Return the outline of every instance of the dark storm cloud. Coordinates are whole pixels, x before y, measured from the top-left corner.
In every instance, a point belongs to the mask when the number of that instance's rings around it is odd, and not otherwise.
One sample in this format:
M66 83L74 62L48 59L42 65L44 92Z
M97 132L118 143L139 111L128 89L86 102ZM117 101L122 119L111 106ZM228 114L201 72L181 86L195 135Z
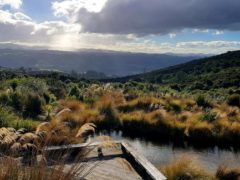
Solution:
M240 0L109 0L103 9L100 13L91 13L82 8L78 13L77 20L82 24L85 31L87 32L121 34L127 34L131 33L140 35L155 34L164 34L181 30L185 28L212 29L236 31L240 30Z

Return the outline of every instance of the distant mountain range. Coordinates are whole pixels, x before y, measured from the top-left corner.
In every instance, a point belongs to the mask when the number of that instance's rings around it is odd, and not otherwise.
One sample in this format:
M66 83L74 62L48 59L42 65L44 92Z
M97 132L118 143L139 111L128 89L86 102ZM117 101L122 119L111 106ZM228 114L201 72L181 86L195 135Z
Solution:
M181 64L197 58L203 57L205 55L195 55L153 54L140 53L120 52L115 51L93 50L83 50L76 52L61 51L47 50L43 50L39 47L34 49L25 47L20 48L21 46L10 44L6 44L4 45L0 45L0 66L4 67L13 68L18 68L22 67L27 68L32 68L40 70L42 69L53 70L57 70L69 73L69 72L74 71L78 73L83 73L89 71L93 71L106 74L108 76L124 76L148 72L178 64Z

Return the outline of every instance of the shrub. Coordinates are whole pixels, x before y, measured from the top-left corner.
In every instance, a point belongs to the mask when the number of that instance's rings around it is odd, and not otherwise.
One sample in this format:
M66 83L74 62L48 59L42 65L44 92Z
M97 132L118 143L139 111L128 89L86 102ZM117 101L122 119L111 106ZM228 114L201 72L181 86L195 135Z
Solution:
M240 95L236 94L232 94L234 95L230 95L227 100L227 103L232 106L236 106L240 107Z
M14 115L13 116L11 112L10 114L10 110L6 108L2 107L0 107L0 127L4 127L9 125L7 124L15 120L16 118Z
M64 99L67 95L68 90L67 86L64 82L60 81L50 81L49 84L50 84L49 91L57 97L57 99Z
M169 111L173 111L177 113L180 113L182 110L181 106L177 104L173 103L170 103L170 104L166 106L166 109Z
M17 79L13 79L10 83L10 87L15 91L17 87L19 82L18 81Z
M14 92L10 94L11 102L11 106L17 110L18 111L23 111L23 105L24 99L24 95L19 92L15 91L17 92Z
M199 107L205 107L203 108L211 107L209 102L208 102L204 96L201 95L197 97L196 102Z
M205 121L212 122L216 120L217 118L217 114L215 113L210 112L203 114L201 118L201 119Z
M77 98L81 97L80 96L80 90L77 85L75 85L70 89L69 96L73 96Z
M181 91L181 89L179 85L178 84L174 84L170 86L171 88L177 91Z
M40 79L36 78L23 78L18 85L16 90L18 90L22 93L31 92L38 93L36 94L43 95L44 93L48 94L48 87L45 81L45 80Z
M22 128L26 128L28 130L35 130L39 122L28 119L22 119L15 115L9 108L1 107L0 108L0 127L12 127L16 129Z
M0 95L0 104L5 105L9 105L10 101L11 101L9 95L10 94L6 92L2 92Z
M23 115L26 117L30 117L34 118L41 114L43 111L44 106L45 102L43 98L42 98L37 94L33 93L29 93L26 97L24 104L24 110Z

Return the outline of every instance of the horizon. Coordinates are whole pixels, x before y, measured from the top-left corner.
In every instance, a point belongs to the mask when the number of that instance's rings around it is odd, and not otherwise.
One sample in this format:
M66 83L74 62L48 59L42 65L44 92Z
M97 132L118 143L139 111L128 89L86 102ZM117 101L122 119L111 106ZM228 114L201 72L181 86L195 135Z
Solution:
M0 0L0 45L12 44L30 48L41 48L50 50L71 51L77 51L87 49L111 51L165 54L169 53L178 54L219 54L240 49L240 15L237 14L240 2L236 0L232 0L229 2L222 0L214 0L210 3L206 0L200 2L196 0L190 1L186 1L180 5L176 6L176 0L152 0L147 3L143 0L80 0L48 0L44 1L10 0Z

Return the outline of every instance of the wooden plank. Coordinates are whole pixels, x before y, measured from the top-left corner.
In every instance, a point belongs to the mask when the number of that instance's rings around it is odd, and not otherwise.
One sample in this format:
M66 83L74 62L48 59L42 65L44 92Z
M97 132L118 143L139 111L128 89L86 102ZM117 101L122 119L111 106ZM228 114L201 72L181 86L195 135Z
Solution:
M127 160L124 158L118 157L110 159L106 159L105 156L103 159L99 159L93 162L83 162L81 163L82 167L83 167L79 173L76 173L77 178L75 179L95 180L141 180L143 179ZM77 164L73 165L74 164L67 164L64 169L67 173L72 167L72 165L74 166L79 165Z
M143 179L158 180L164 180L167 178L158 170L144 157L133 148L129 143L122 141L115 141L115 144L117 144L121 146L122 152L123 152L122 157L126 157L126 158L134 168L138 171L139 175L143 177ZM77 152L84 148L93 148L101 145L102 142L96 142L92 143L87 143L72 145L57 146L47 147L43 150L47 153L56 153L77 151ZM110 169L106 169L107 172ZM96 161L98 160L97 158Z
M137 163L141 166L142 166L145 171L146 169L146 173L152 178L150 179L157 180L166 180L166 177L155 167L143 156L134 149L130 144L126 142L122 142L121 145L122 143L123 152L124 150L126 154L127 152L136 162Z
M91 147L98 146L102 143L100 142L95 142L93 143L88 143L76 144L70 145L54 146L49 146L44 148L44 151L50 151L65 150L72 149L76 149L80 148L79 149L87 147Z
M44 151L52 151L63 150L61 151L65 150L76 149L80 149L88 147L94 147L99 146L103 143L101 142L94 142L92 143L88 143L76 144L70 145L54 146L49 146L44 148ZM121 144L121 141L114 141L115 144Z

